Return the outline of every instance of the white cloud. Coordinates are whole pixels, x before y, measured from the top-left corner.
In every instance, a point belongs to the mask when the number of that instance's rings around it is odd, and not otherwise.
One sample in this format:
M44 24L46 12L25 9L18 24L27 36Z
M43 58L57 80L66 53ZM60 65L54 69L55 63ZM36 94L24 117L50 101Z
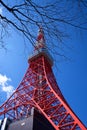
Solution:
M9 83L7 82L12 80L5 75L0 74L0 87L2 91L6 93L8 99L9 97L14 91L14 87L13 86L8 84Z
M5 86L3 85L7 84L7 81L11 81L12 80L5 75L0 74L0 85Z

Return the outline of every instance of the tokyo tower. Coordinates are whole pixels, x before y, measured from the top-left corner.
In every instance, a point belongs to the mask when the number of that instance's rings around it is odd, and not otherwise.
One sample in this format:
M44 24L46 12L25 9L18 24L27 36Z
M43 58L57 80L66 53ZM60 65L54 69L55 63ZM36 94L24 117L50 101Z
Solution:
M32 109L33 108L43 115L54 129L55 130L87 130L87 129L77 116L75 114L70 107L66 101L60 90L59 86L58 86L53 73L52 68L53 64L53 60L46 48L44 34L43 30L40 26L39 31L37 38L36 45L35 45L33 54L30 56L28 60L29 66L25 75L23 79L15 91L5 103L0 106L0 116L2 120L7 119L9 118L10 120L15 121L22 119L26 117L27 118ZM6 120L5 120L3 125L3 121L0 121L0 129L3 130L7 130L4 124L6 124Z

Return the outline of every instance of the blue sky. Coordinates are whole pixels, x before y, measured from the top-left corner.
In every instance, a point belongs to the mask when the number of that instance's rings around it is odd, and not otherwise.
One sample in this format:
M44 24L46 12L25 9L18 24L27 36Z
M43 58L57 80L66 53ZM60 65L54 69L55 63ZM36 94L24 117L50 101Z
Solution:
M53 69L56 79L61 90L65 98L73 110L83 123L87 126L87 82L87 37L87 31L77 30L74 29L74 28L70 28L68 32L70 32L71 37L65 40L64 43L66 43L71 47L65 51L65 55L67 55L70 59L70 61L59 61L59 60L54 63ZM29 44L28 48L26 49L25 50L24 42L23 38L16 32L15 32L12 30L10 30L11 36L5 39L6 46L8 50L6 52L4 49L0 49L0 104L2 104L17 87L18 85L21 81L28 67L28 56L32 53L33 49L33 47ZM58 59L57 55L55 58Z

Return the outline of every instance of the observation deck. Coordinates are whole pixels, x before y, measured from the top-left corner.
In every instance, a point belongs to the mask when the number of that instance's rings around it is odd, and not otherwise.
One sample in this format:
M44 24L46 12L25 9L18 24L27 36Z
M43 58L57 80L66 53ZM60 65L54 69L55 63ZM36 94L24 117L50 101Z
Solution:
M36 59L37 58L41 56L44 56L52 67L53 65L53 59L49 52L48 52L46 48L39 48L39 50L35 50L32 55L29 56L28 61L29 63Z

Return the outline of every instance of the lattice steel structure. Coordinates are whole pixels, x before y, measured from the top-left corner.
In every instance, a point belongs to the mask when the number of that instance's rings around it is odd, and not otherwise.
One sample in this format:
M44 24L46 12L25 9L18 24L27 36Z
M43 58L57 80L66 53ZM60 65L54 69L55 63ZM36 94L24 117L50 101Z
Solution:
M29 67L23 79L18 87L8 100L1 106L0 107L0 114L1 118L3 115L3 118L8 117L13 120L16 120L24 117L29 115L30 112L32 107L33 107L43 114L55 129L56 130L87 130L87 129L75 114L69 106L65 99L64 98L58 86L53 73L52 70L53 61L52 58L46 49L45 45L44 34L42 28L40 28L39 33L37 39L37 41L34 52L29 58L28 61L29 63Z

